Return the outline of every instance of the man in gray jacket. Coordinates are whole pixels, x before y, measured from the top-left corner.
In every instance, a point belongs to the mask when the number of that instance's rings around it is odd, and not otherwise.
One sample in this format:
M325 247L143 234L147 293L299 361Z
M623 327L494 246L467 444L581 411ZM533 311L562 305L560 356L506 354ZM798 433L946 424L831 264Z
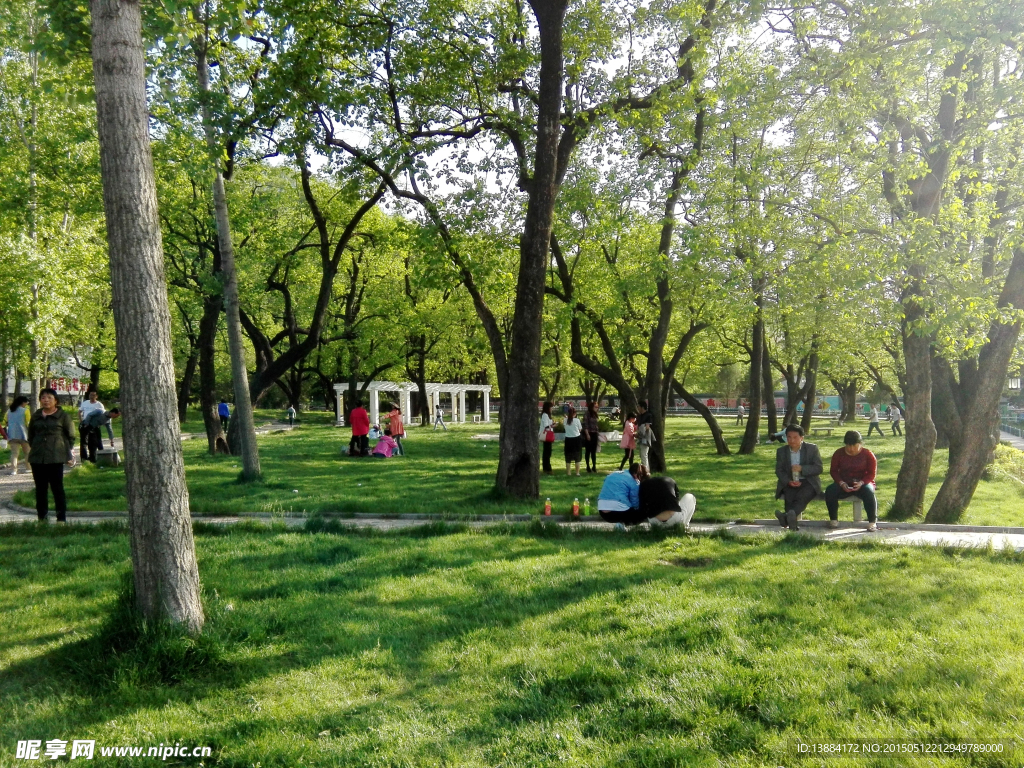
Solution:
M776 497L784 500L784 510L777 510L775 514L781 525L795 531L798 527L798 522L808 503L816 498L824 498L819 477L823 469L819 448L815 444L803 441L804 431L799 425L791 424L785 430L787 445L780 447L777 452L776 463L777 486Z

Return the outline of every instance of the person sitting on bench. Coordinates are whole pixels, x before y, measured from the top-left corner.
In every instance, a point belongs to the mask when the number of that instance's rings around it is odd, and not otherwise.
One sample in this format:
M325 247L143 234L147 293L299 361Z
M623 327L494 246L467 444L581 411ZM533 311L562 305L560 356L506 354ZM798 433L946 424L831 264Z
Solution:
M829 525L832 529L838 527L838 508L839 502L855 497L861 499L868 517L868 531L877 531L876 519L877 503L874 484L877 466L876 458L871 451L863 447L861 434L857 431L847 431L844 437L844 446L833 454L830 466L830 474L834 482L825 489L825 498L830 520Z
M798 531L798 523L808 503L813 500L822 496L820 475L823 470L822 460L817 445L804 441L804 430L800 425L790 424L785 428L786 445L778 448L776 458L776 469L777 481L776 498L784 499L784 509L774 512L780 525Z

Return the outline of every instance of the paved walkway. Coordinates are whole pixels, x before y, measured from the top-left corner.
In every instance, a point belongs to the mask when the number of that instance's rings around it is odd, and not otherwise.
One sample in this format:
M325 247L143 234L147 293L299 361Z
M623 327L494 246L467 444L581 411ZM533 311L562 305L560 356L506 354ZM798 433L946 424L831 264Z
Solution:
M879 522L877 532L866 532L866 523L843 522L837 529L828 528L824 521L803 521L800 526L800 533L831 541L878 541L895 545L920 545L1012 549L1018 552L1024 551L1024 528L1008 527L933 525ZM10 475L8 469L0 469L0 524L35 521L35 510L15 505L12 500L15 492L33 488L31 474ZM388 531L430 524L440 518L423 515L403 515L385 516L358 514L351 517L332 518L343 526ZM689 528L692 533L707 534L724 529L736 535L746 536L764 534L779 536L788 533L774 520L755 520L748 523L695 523ZM302 516L252 515L207 517L193 516L193 522L228 525L246 521L255 521L267 524L282 522L289 528L303 528L307 519ZM69 522L76 524L94 524L106 521L127 520L127 514L122 512L68 512ZM528 515L488 515L472 520L449 519L449 522L463 522L473 528L481 528L505 522L521 523L537 519ZM553 515L549 520L564 525L611 531L614 527L595 516L577 522ZM262 427L257 431L268 432L292 429L287 424L271 424ZM203 435L183 435L183 439L203 437ZM49 520L55 523L52 513Z
M1024 438L1018 437L1010 433L1001 430L1000 437L1000 441L1005 442L1020 450L1024 451Z

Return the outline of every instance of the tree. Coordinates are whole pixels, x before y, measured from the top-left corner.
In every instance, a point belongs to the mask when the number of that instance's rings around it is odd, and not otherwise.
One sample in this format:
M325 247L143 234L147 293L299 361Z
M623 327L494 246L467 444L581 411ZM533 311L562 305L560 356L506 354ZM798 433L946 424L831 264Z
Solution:
M126 479L136 606L148 620L164 619L198 632L204 621L176 408L169 314L149 133L145 67L140 5L132 0L91 0L92 43L99 142L124 418Z

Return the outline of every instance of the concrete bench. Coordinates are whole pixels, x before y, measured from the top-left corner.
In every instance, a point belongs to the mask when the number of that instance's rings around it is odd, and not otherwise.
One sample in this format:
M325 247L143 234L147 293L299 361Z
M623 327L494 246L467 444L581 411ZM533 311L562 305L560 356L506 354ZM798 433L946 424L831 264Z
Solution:
M99 449L96 454L96 466L109 467L113 467L120 466L122 462L120 455L116 449Z
M857 497L851 499L853 506L853 518L854 522L861 522L863 518L863 503L861 499Z
M813 435L824 434L830 437L835 427L833 426L820 426L816 427L812 427L811 431Z
M478 414L474 414L473 417L473 423L480 423L481 421L481 416Z

